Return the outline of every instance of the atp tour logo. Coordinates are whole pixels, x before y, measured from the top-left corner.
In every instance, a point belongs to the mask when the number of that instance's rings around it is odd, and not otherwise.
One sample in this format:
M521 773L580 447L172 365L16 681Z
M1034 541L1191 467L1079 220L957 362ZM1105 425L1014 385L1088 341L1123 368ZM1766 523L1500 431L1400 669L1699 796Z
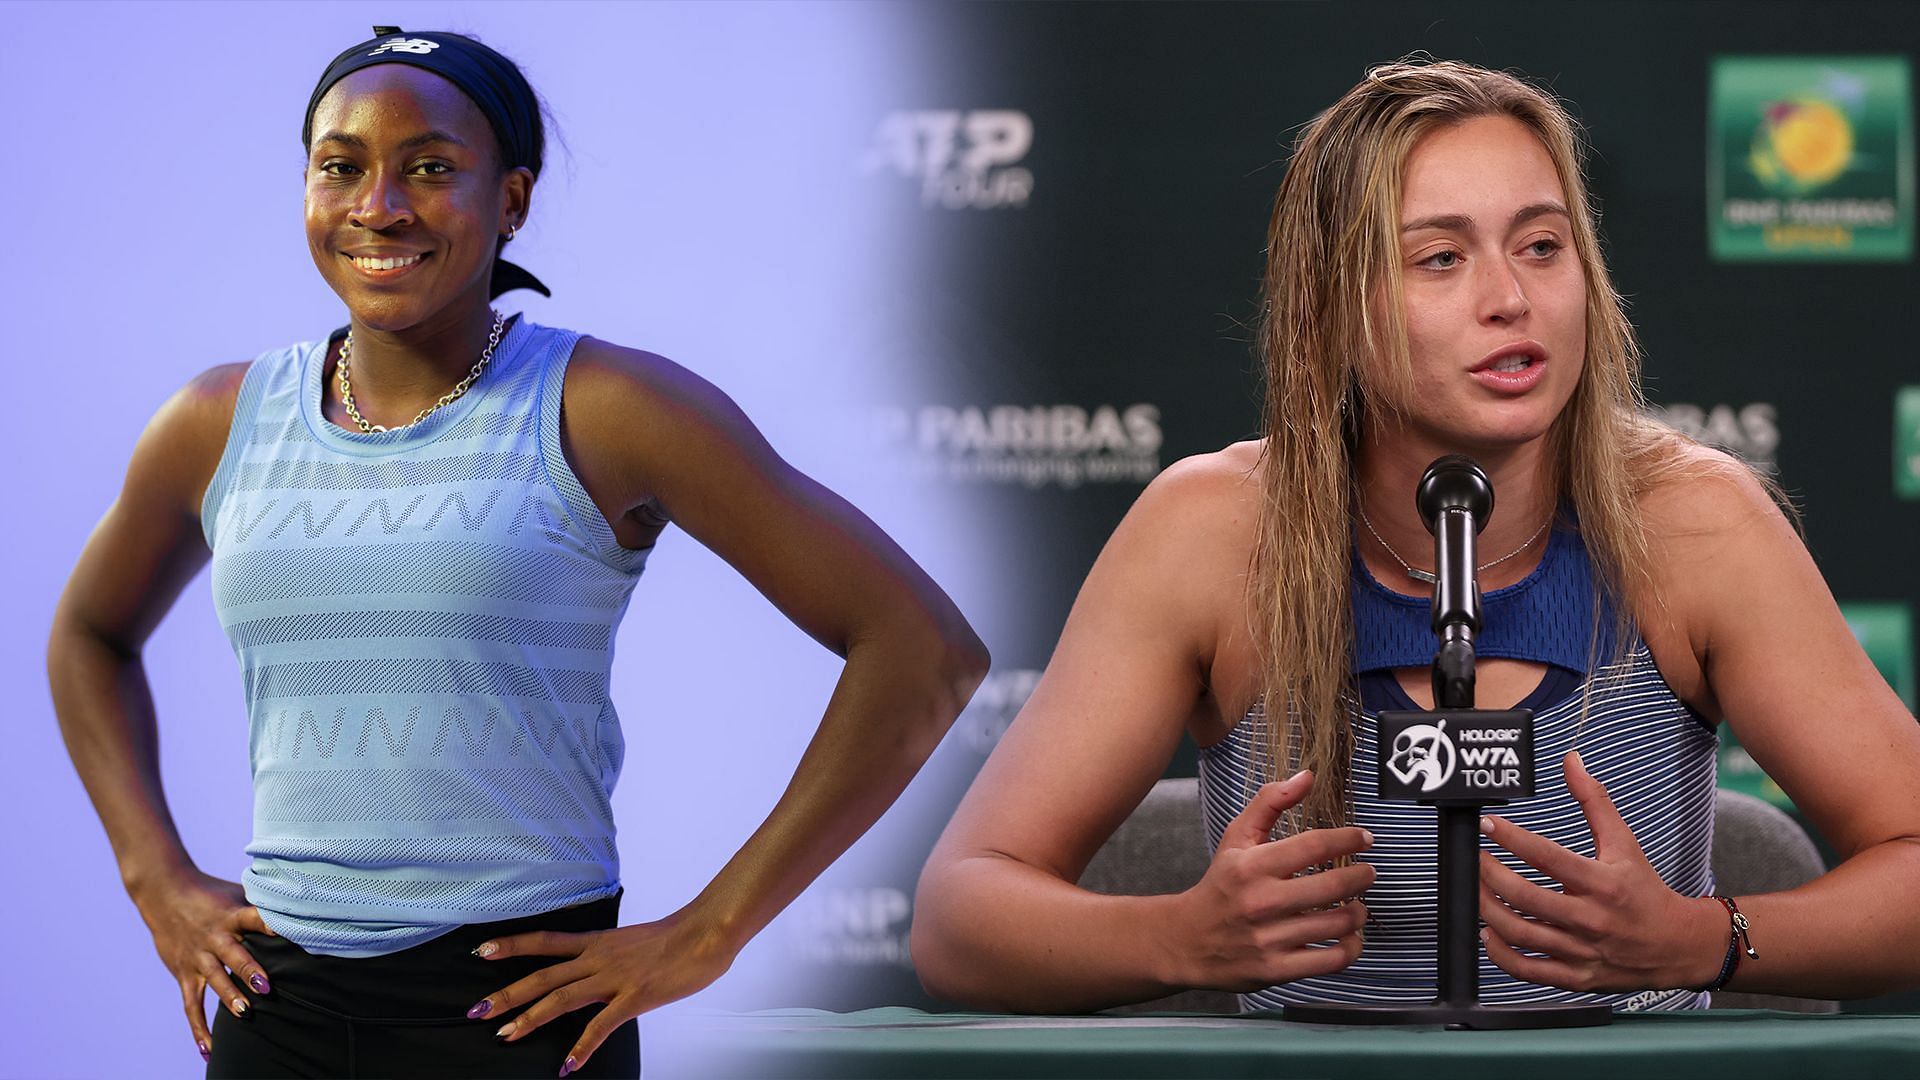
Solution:
M914 410L895 407L877 410L874 419L875 442L916 474L959 482L1015 484L1031 488L1051 486L1073 488L1092 483L1147 483L1160 471L1163 438L1159 407L1145 402L1126 406L1103 404L1090 409L1080 405L926 405Z
M383 43L370 53L369 56L378 55L388 52L402 52L418 55L425 55L438 48L441 44L425 39L404 37L391 39Z
M1777 451L1780 441L1776 406L1762 402L1736 406L1722 403L1707 407L1696 404L1678 403L1651 407L1648 412L1698 442L1728 450L1763 472L1770 474L1777 472Z
M922 206L955 209L1025 208L1031 197L1035 180L1030 170L1018 164L1033 146L1034 126L1028 114L1015 110L925 110L890 112L879 122L872 145L862 160L862 172L870 174L890 169L901 177L920 180Z
M1446 730L1446 719L1441 719L1434 725L1411 725L1394 738L1392 755L1389 759L1389 769L1402 784L1413 785L1417 779L1421 793L1433 792L1453 777L1458 753Z

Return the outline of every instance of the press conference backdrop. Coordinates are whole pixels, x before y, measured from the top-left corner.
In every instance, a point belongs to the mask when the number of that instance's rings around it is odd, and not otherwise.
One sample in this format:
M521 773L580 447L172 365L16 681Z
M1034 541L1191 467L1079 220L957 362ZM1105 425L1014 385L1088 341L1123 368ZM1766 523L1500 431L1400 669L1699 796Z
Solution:
M1914 701L1913 612L1920 599L1920 372L1915 345L1913 72L1920 49L1920 5L1794 2L1737 4L1302 3L1267 5L977 5L923 8L915 27L948 62L926 76L931 92L878 114L862 170L869 195L917 212L946 278L897 360L921 372L923 393L876 410L873 440L925 484L955 490L991 522L988 553L1015 603L988 618L995 668L904 809L790 922L785 943L801 972L782 1004L936 1006L914 979L906 944L915 874L952 807L1038 679L1080 583L1107 536L1146 483L1169 462L1257 434L1259 385L1251 341L1266 219L1293 133L1376 64L1419 51L1525 74L1565 98L1589 132L1606 255L1645 346L1648 395L1669 422L1776 475L1804 512L1807 541L1864 646L1911 709ZM1785 800L1731 741L1721 753L1722 784ZM1169 772L1192 775L1195 749L1185 746Z

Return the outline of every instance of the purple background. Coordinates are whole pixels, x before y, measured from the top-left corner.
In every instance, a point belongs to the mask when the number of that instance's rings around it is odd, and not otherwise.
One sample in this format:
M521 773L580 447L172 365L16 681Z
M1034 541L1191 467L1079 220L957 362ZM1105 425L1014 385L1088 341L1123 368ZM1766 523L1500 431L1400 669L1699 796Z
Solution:
M556 299L510 293L503 308L674 357L729 391L792 462L862 505L978 618L968 518L875 464L864 433L875 404L914 396L913 374L889 357L917 280L908 216L888 216L859 173L859 156L881 114L913 96L906 13L883 5L339 4L9 5L10 55L0 74L13 135L2 204L8 207L8 424L20 487L7 503L12 588L0 662L21 699L0 764L13 836L1 905L11 954L0 1006L12 1029L1 1073L40 1076L188 1076L202 1071L174 987L121 883L106 838L64 752L46 690L42 655L52 608L82 543L117 491L133 442L158 405L200 369L327 333L345 313L313 268L301 232L300 111L325 61L380 23L471 31L516 58L556 112L560 136L513 257L552 285ZM772 806L823 707L839 666L726 567L683 535L670 532L648 566L620 638L614 688L630 745L617 797L628 923L665 914L690 899ZM246 723L235 662L212 611L203 572L148 644L145 656L159 711L166 790L186 844L203 870L237 880L250 827ZM689 1009L780 1003L788 995L772 945L751 946L718 987L642 1020L649 1076L698 1075L674 1018Z

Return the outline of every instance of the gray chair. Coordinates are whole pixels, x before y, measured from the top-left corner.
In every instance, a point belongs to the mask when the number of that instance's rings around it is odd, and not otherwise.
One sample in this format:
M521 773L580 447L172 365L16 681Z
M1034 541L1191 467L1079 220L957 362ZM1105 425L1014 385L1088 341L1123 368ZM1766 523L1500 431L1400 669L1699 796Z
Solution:
M1715 831L1711 859L1719 893L1735 897L1790 889L1822 874L1826 867L1808 834L1787 813L1756 797L1720 789L1716 794ZM1712 994L1712 1008L1774 1009L1814 1013L1840 1012L1838 1003L1827 1000L1721 991Z
M1204 875L1209 860L1196 779L1161 780L1090 862L1079 883L1088 890L1111 895L1152 895L1183 891ZM1720 892L1737 896L1783 890L1795 886L1823 873L1823 863L1807 835L1788 815L1758 798L1721 790L1716 797L1716 827L1711 859ZM1239 1009L1236 996L1222 991L1192 990L1112 1011L1122 1013L1161 1011L1232 1013ZM1812 999L1721 992L1713 995L1714 1008L1766 1008L1805 1012L1837 1012L1836 1003Z
M1210 860L1196 778L1160 780L1091 860L1079 883L1084 889L1108 895L1153 895L1181 892L1201 880ZM1124 1014L1161 1011L1217 1013L1238 1013L1238 997L1230 992L1198 989L1107 1011Z

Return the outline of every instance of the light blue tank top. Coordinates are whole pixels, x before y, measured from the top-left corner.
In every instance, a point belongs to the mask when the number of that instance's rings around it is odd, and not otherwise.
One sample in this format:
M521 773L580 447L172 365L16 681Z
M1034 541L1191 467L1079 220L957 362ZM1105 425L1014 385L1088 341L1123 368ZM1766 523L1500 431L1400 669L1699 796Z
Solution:
M1551 664L1538 689L1517 706L1534 710L1536 795L1491 811L1589 858L1595 851L1587 822L1566 786L1560 762L1567 750L1577 748L1589 772L1602 783L1663 882L1686 896L1708 895L1714 889L1710 863L1718 738L1711 727L1671 692L1637 633L1620 663L1613 663L1610 610L1596 620L1591 562L1576 530L1556 528L1540 565L1520 583L1484 594L1482 654ZM1364 896L1370 915L1361 956L1345 970L1241 995L1245 1010L1318 1002L1415 1004L1435 998L1437 914L1437 814L1431 806L1378 799L1377 737L1379 711L1417 708L1392 676L1391 668L1430 665L1434 648L1428 599L1395 594L1373 579L1356 556L1353 582L1359 709L1354 717L1351 774L1355 823L1374 833L1375 845L1357 858L1376 867L1376 881ZM1245 806L1252 792L1274 772L1266 767L1267 713L1257 704L1224 739L1200 752L1200 784L1210 846ZM1705 1007L1707 994L1665 988L1641 993L1579 993L1519 981L1493 965L1481 948L1479 967L1480 1000L1489 1004L1557 1002L1605 1004L1623 1012ZM1558 884L1482 837L1481 846L1531 882L1558 890ZM1590 715L1581 723L1581 699L1592 684ZM1588 646L1597 629L1599 649Z
M240 664L249 714L255 813L244 890L271 929L310 952L350 957L386 954L428 941L461 925L535 914L615 895L620 885L610 798L624 756L621 728L607 694L613 637L648 552L623 549L564 459L558 432L562 379L578 335L516 320L488 368L464 396L411 427L372 435L343 430L320 413L327 342L298 344L257 357L242 382L227 446L205 497L201 522L211 548L213 601Z

